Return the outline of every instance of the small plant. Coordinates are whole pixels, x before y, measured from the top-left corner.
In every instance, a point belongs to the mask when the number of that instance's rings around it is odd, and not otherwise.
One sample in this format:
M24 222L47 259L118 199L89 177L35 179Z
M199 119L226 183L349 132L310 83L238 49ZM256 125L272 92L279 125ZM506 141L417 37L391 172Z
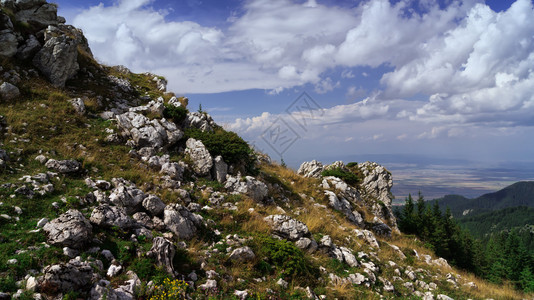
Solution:
M161 284L156 286L154 289L153 296L149 299L154 300L179 299L186 299L187 292L189 288L189 286L185 281L181 280L171 280L167 277Z
M308 263L305 258L303 252L292 243L286 240L277 240L271 237L264 237L263 236L254 240L260 248L259 250L260 256L268 257L268 262L274 266L279 276L286 278L292 278L295 276L308 275L311 270ZM260 260L256 267L259 271L266 272L272 271L265 262Z
M177 124L181 124L183 122L187 115L187 109L181 106L177 107L173 105L165 104L164 107L163 116L168 119L172 120L173 122Z
M349 162L346 166L349 168L357 167L358 165L358 163L356 162Z
M200 113L204 113L202 106L202 105L200 102L199 105L198 112Z
M336 168L328 169L323 171L321 174L323 176L332 176L337 177L343 180L348 184L353 185L357 185L360 181L360 179L357 174L351 172L338 167Z

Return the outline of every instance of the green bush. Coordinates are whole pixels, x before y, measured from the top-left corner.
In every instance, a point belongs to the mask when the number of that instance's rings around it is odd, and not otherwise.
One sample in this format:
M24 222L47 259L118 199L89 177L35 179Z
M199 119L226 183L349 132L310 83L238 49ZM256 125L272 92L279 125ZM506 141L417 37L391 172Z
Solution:
M212 132L203 132L200 130L195 128L186 129L186 137L201 140L211 155L216 156L220 155L223 157L224 161L230 164L243 164L247 172L248 171L252 171L254 168L255 157L253 151L245 141L235 133L230 131L226 131L221 128L217 128Z
M171 119L174 123L179 125L183 122L187 115L187 109L182 106L177 107L173 105L165 104L164 107L163 116L167 119Z
M343 169L338 167L338 168L329 169L325 170L320 174L323 176L332 176L337 177L343 180L348 184L353 185L357 185L360 181L360 179L357 174L344 170Z
M267 257L269 263L273 265L281 277L292 278L296 276L308 275L311 271L309 264L306 260L303 252L292 243L286 240L278 240L271 237L266 237L262 236L255 239L256 244L259 248L258 252L261 257ZM267 267L264 261L260 261L256 266L256 269L264 272L272 270L268 267Z
M357 167L358 163L356 162L350 162L346 165L348 168Z

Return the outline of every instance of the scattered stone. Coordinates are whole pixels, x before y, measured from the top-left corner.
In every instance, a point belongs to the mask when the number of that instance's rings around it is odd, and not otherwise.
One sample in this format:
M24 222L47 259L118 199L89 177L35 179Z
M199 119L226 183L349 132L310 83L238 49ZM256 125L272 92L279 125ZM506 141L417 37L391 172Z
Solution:
M130 229L135 226L135 222L127 215L125 209L121 207L117 207L106 204L102 204L97 207L91 212L90 222L98 226L109 227L116 226L124 230Z
M166 206L160 198L154 195L149 195L143 200L142 204L145 209L153 216L160 216L163 212Z
M268 195L268 188L266 184L258 180L251 176L246 176L243 182L240 177L236 176L227 176L227 180L225 186L225 188L234 193L245 194L254 200L258 202L263 201Z
M86 114L85 113L86 111L85 104L82 98L73 98L75 99L70 99L69 101L72 105L77 113L80 115Z
M107 271L106 275L111 278L117 276L122 270L122 266L118 265L111 264Z
M302 163L297 172L300 176L301 175L305 177L316 178L321 178L321 174L324 169L324 166L319 162L315 160L314 160L310 162L306 162Z
M181 239L190 239L194 237L199 228L203 223L203 218L199 215L192 213L186 208L178 204L172 205L166 205L164 212L164 222L168 229L177 235Z
M212 291L216 289L217 288L217 284L216 280L210 279L208 279L205 283L199 286L200 289L203 290L208 291Z
M72 291L77 291L81 293L90 290L92 285L93 271L91 265L87 262L83 262L77 258L75 259L71 259L68 263L64 263L48 266L43 269L43 276L38 281L37 287L40 292L51 292L55 294L60 293L66 293Z

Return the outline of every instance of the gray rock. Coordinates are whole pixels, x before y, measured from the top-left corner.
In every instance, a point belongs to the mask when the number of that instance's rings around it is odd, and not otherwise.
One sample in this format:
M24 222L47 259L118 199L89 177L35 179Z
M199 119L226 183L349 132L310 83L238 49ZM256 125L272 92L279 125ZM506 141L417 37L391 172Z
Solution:
M11 100L16 98L20 96L20 92L18 88L12 84L7 82L5 82L0 85L0 98L4 100ZM0 42L1 44L1 39Z
M48 168L64 174L71 173L79 172L82 168L80 163L78 161L74 160L64 160L58 161L54 159L50 159L46 162L45 166Z
M122 114L115 116L118 127L121 131L121 135L126 138L130 138L134 147L139 148L147 147L159 149L173 144L183 137L184 133L175 124L164 119L158 120L157 119L151 120L141 114L134 112L127 112Z
M125 208L127 214L132 214L141 210L142 203L146 196L141 190L136 188L132 186L128 186L120 184L114 189L113 189L109 197L109 201L114 204L121 207Z
M286 289L288 287L289 283L283 279L281 278L275 283L284 289Z
M221 183L223 183L226 181L226 177L228 172L228 166L224 161L222 157L223 156L218 156L214 158L213 177L216 180Z
M208 279L205 283L199 286L200 289L202 290L209 291L213 291L217 288L217 284L216 280Z
M136 225L135 221L130 218L126 213L125 209L121 207L117 207L106 204L102 204L93 210L90 219L91 223L96 224L94 225L105 227L109 227L116 226L124 230L130 229Z
M309 236L310 234L308 227L303 223L288 216L284 215L271 215L263 219L269 224L272 229L274 234L291 241L296 241L303 237Z
M176 246L170 241L162 237L157 237L153 239L153 244L149 252L147 252L147 256L151 257L155 259L158 266L162 267L170 274L174 276L173 258L174 258L176 251Z
M171 179L180 181L183 179L184 167L182 163L170 162L166 162L168 163L164 163L161 167L160 173L165 174L163 175L168 175Z
M69 257L70 258L74 258L78 256L79 255L79 251L76 250L68 247L64 247L62 250L64 255Z
M39 30L43 29L51 25L55 26L59 24L57 16L57 5L45 3L41 5L38 3L27 3L30 5L34 5L26 9L22 9L15 13L15 18L18 22L22 22L29 23L34 29Z
M367 230L354 229L353 231L356 236L357 237L364 240L364 241L372 247L375 248L379 249L379 245L377 240L376 239L376 238L372 232Z
M306 162L302 163L297 172L298 174L303 176L306 177L317 178L321 178L321 174L324 169L324 166L319 162L315 160L314 160L310 162Z
M387 220L390 226L396 229L396 223L392 208L392 203L393 197L390 191L393 185L392 174L386 169L384 167L372 162L366 162L357 165L364 177L360 185L364 198L374 204L371 208L372 212L378 217L384 220Z
M177 235L181 239L190 239L194 237L200 226L202 226L203 220L201 216L190 212L188 209L178 204L172 205L167 205L164 211L164 222L168 229Z
M78 53L78 48L79 42L74 38L66 34L59 34L56 32L52 32L49 27L45 33L45 44L33 59L33 63L48 79L55 87L64 87L66 81L76 75L79 69L79 66L77 61Z
M37 227L41 228L45 226L49 221L47 218L44 218L40 219L37 223Z
M184 127L187 128L195 128L199 129L203 132L209 132L213 131L213 127L215 126L215 122L214 121L210 115L206 113L196 112L191 112L189 113L188 113L183 123Z
M439 294L438 296L437 294L437 299L440 300L454 300L454 299L448 296L443 294Z
M122 266L118 265L115 265L111 264L108 269L106 273L107 276L111 278L117 276L122 270L123 269Z
M5 29L0 31L0 57L5 58L10 58L14 56L17 52L18 41L16 36L12 30L13 29ZM3 12L0 15L0 21L5 18ZM0 27L7 27L5 26L0 25ZM10 20L8 24L11 24Z
M76 98L68 100L72 105L77 113L81 115L85 114L86 110L84 101L80 98Z
M104 280L100 280L93 286L90 292L89 299L92 300L118 300L117 296L115 292L111 287L109 281Z
M256 257L254 253L250 247L246 246L245 247L241 247L233 250L231 254L230 253L229 258L231 261L240 262L244 262L254 260L255 256Z
M268 195L268 188L266 184L250 176L246 176L243 182L240 177L236 176L227 176L227 181L224 187L234 193L245 194L254 200L259 202L264 200Z
M125 285L122 285L115 289L114 291L117 296L117 299L124 300L132 300L136 299L136 292L139 288L141 286L141 282L138 276L132 271L128 271L127 274L129 280L127 280Z
M328 197L329 201L329 205L333 208L343 213L347 218L351 222L359 226L363 226L364 222L363 218L359 212L353 209L353 207L349 201L344 198L339 199L335 193L331 191L325 191L325 193Z
M154 195L149 195L143 200L142 204L145 209L153 216L160 216L163 212L165 208L165 203L158 197Z
M295 244L299 249L306 250L309 252L313 252L317 250L318 246L317 242L309 238L305 237L303 237L296 241Z
M213 165L213 160L211 155L204 145L200 140L196 140L192 138L189 138L186 143L185 153L188 154L193 162L193 169L198 175L203 176L209 175L211 169Z
M137 212L132 216L135 221L137 221L137 223L145 227L150 229L154 228L154 225L152 220L149 215L144 212Z
M92 285L93 274L93 270L91 266L88 262L82 262L77 259L72 259L67 263L57 264L48 266L43 269L43 276L40 278L37 286L40 291L54 291L57 293L66 293L72 291L76 291L82 294L90 290Z
M82 213L75 209L71 209L45 225L43 229L46 233L48 237L48 242L53 245L57 245L66 246L78 249L84 246L88 242L90 241L92 234L92 227L89 221L84 217Z
M41 45L37 39L34 35L30 35L23 45L21 45L18 49L17 53L17 57L22 60L25 60L31 58L40 50L41 46Z

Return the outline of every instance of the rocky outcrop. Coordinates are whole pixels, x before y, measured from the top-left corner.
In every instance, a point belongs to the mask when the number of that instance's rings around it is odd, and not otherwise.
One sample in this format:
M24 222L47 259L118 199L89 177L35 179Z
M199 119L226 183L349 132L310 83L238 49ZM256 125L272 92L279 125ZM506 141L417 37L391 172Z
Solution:
M199 215L192 213L186 208L179 204L175 204L166 206L164 213L164 222L167 228L175 234L178 238L183 239L190 239L194 237L198 230L203 224L203 218Z
M319 245L319 249L329 255L329 256L347 264L352 267L358 267L359 263L354 255L351 250L345 247L341 247L334 244L330 236L326 235L320 240Z
M43 276L38 279L37 289L48 294L66 293L72 291L76 291L82 294L90 289L92 285L93 275L94 277L93 270L89 262L83 262L78 258L76 259L72 259L67 263L58 264L45 267L43 270Z
M153 239L153 244L151 248L147 253L147 256L155 259L158 266L163 267L166 271L168 273L174 276L174 272L173 259L175 255L176 251L176 246L170 241L162 237L157 237Z
M255 178L250 176L246 176L243 182L240 177L236 176L227 176L227 180L225 186L225 188L234 193L240 194L244 194L248 196L254 200L259 202L265 199L268 195L268 188L266 184L260 181Z
M164 211L166 205L161 200L160 198L154 195L150 195L144 199L142 203L143 207L153 216L157 216L161 215Z
M331 191L325 191L326 196L327 196L329 201L329 205L333 208L343 213L347 218L351 222L358 226L362 226L364 222L363 218L358 211L353 209L353 207L349 201L344 198L339 199L335 193Z
M228 173L228 166L224 161L221 155L214 158L213 177L213 178L219 182L219 183L223 183L226 181L226 177Z
M47 235L49 243L54 245L71 247L72 248L80 248L90 241L92 234L92 227L89 221L84 217L82 213L75 209L71 209L57 218L46 224L43 228Z
M392 174L386 169L384 167L372 162L367 162L358 164L358 166L364 178L360 184L363 198L372 204L371 207L372 212L378 217L388 222L390 226L396 228L396 221L392 209L392 204L393 196L390 191L393 185Z
M202 142L203 141L192 139L194 138L189 138L186 143L185 153L188 154L193 162L193 168L196 174L203 176L209 175L211 169L213 165L213 160L211 155Z
M143 115L135 112L127 112L116 116L117 126L121 131L121 135L129 140L128 145L138 149L145 147L150 147L158 150L175 143L183 137L183 132L173 123L165 119L155 119L151 120Z
M132 185L127 185L122 183L118 183L116 188L112 190L108 200L115 205L121 207L125 209L127 214L132 214L138 211L142 208L142 203L146 196L144 192Z
M0 11L0 58L9 58L15 55L17 51L18 41L17 37L15 34L13 24L9 16L2 11Z
M208 131L211 132L215 126L215 122L214 121L210 115L204 112L192 112L188 113L183 123L184 128L195 128L199 129L204 132Z
M69 33L76 30L74 27L68 26L63 26L63 31L55 27L49 27L45 32L45 43L33 59L33 63L48 79L55 87L63 87L66 81L76 75L79 69L79 65L77 61L78 57L78 51L79 41Z
M315 160L314 160L310 162L306 162L302 163L297 172L298 174L303 176L306 177L317 178L321 178L321 173L324 169L324 168L323 164Z

